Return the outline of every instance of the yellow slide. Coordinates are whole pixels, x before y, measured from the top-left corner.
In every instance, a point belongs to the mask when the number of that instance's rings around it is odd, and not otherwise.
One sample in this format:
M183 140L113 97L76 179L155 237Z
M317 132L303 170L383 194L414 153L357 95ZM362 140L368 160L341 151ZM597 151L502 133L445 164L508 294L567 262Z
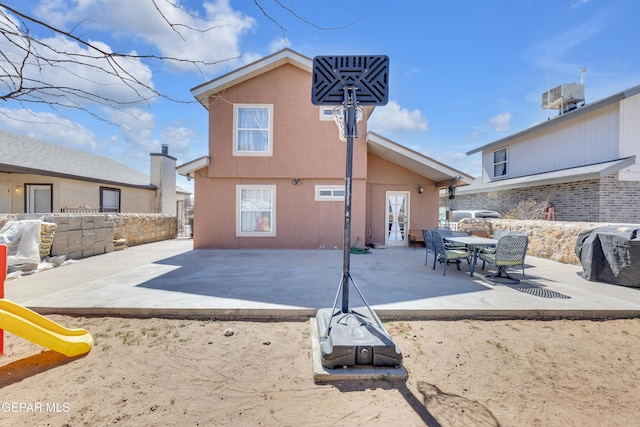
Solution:
M5 299L0 299L0 328L41 346L45 347L70 357L81 355L89 352L94 344L93 338L86 329L68 329L49 319L25 307Z

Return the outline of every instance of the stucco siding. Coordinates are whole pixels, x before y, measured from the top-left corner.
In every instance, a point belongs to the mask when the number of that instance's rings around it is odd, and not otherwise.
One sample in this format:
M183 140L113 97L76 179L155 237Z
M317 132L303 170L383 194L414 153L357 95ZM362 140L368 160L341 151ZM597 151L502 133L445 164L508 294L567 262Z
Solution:
M10 183L11 191L11 205L13 213L25 213L25 184L52 184L53 212L59 212L63 208L77 208L83 206L87 206L92 209L100 209L100 186L106 186L121 189L121 212L134 213L145 213L154 212L154 203L155 191L151 190L76 180L28 174L10 174L0 173L0 182Z
M369 175L367 179L367 243L385 243L385 238L387 215L386 208L386 191L408 191L410 199L409 229L434 228L438 223L438 213L439 193L434 182L375 155L369 152L368 157ZM420 184L424 189L421 195L418 190Z
M293 185L290 179L266 179L198 178L196 190L198 201L196 205L194 243L194 248L223 248L232 249L253 248L276 249L341 249L343 245L344 217L344 200L322 201L315 201L315 185L344 185L344 179L302 179L301 183ZM236 232L236 191L237 185L273 185L276 189L275 237L237 237ZM352 245L359 238L360 246L364 245L365 201L364 180L354 180L353 185L352 230Z
M332 121L320 121L319 116L319 107L311 104L311 87L309 73L291 65L284 65L228 89L222 94L210 98L210 131L209 150L212 160L209 166L208 177L267 177L271 178L320 177L344 177L345 169L345 144L339 140L336 124ZM233 104L273 104L273 155L266 157L234 157L232 151L233 127ZM366 175L366 144L355 143L354 150L353 177L364 179ZM359 134L364 137L367 133L364 119L359 125Z

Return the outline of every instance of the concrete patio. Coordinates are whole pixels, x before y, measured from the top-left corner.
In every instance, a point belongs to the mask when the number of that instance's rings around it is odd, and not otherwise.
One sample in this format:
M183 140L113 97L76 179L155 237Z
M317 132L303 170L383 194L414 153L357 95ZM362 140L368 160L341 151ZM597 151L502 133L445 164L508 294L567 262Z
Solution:
M241 319L309 319L320 308L333 307L341 276L343 255L341 250L193 250L190 239L178 239L137 246L120 251L88 258L56 268L8 280L5 284L5 297L44 314L236 318ZM351 275L367 301L381 318L409 319L496 318L612 318L640 316L640 290L584 280L579 274L581 267L527 256L524 278L518 268L510 272L522 281L518 285L492 283L482 276L496 270L489 266L483 272L479 263L474 277L470 277L468 264L462 263L460 272L451 264L444 277L442 263L432 269L433 257L425 267L425 248L372 249L371 254L351 255ZM350 307L363 306L355 287L350 286Z

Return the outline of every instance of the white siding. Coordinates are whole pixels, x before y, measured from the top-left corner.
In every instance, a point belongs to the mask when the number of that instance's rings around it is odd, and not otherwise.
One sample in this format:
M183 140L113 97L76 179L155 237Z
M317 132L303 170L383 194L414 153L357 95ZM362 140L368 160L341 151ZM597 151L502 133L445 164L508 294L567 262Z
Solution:
M622 157L636 156L636 164L624 169L620 171L620 180L631 181L640 181L640 95L635 95L622 101L620 107L620 152Z
M505 144L508 148L508 174L505 178L512 178L614 160L620 158L619 137L619 103L610 105L546 128L538 132L534 132L512 140ZM483 181L493 180L493 149L483 152Z

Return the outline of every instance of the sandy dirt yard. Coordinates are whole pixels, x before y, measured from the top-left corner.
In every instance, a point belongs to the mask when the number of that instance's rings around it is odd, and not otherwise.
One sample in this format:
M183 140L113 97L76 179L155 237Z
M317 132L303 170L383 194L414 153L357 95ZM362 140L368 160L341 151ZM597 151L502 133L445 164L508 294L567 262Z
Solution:
M316 384L313 379L310 322L258 322L106 318L49 317L65 326L87 328L97 343L88 355L70 359L5 332L5 355L0 357L0 426L314 426L319 425L456 426L627 426L640 425L640 320L582 321L397 321L384 324L403 353L408 380L395 382L384 377L363 381ZM224 333L229 327L235 333L229 337Z

